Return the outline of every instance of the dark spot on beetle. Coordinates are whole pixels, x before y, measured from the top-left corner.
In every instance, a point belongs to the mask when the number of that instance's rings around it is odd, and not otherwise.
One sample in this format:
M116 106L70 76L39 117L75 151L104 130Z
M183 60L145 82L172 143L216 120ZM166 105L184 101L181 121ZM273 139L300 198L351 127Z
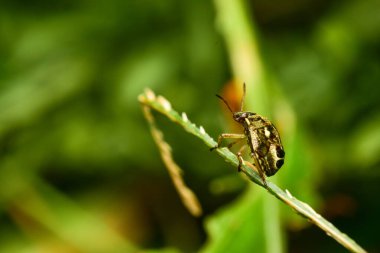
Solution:
M282 158L281 160L279 160L276 162L276 166L278 169L281 168L284 163L284 161Z
M279 146L277 146L276 149L276 153L278 158L284 158L285 154L284 150Z

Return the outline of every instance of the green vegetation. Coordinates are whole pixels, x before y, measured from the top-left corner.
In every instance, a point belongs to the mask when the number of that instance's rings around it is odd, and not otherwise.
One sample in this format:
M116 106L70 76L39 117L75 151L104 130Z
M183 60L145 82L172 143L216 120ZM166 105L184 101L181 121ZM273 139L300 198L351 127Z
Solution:
M238 131L229 114L223 115L224 106L215 98L214 93L223 94L232 103L239 94L243 82L247 83L247 109L270 117L281 132L286 154L285 164L279 173L268 179L311 206L370 252L380 251L376 229L380 226L378 197L380 176L380 99L380 57L380 31L379 0L341 2L315 1L297 2L237 1L120 1L43 1L2 1L0 11L0 188L0 252L222 252L229 249L244 252L347 252L344 248L257 186L250 183L195 138L157 113L157 123L172 147L174 159L183 170L186 183L196 194L203 208L203 217L193 218L184 207L161 160L141 111L137 96L147 87L166 97L177 110L186 112L193 122L203 126L213 138L223 132Z

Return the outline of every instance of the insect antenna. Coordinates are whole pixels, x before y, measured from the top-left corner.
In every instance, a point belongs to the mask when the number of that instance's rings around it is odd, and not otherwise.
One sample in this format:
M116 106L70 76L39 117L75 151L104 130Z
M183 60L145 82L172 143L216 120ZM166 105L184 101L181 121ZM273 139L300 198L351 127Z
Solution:
M241 106L240 111L243 111L245 97L246 95L246 85L247 84L243 83L243 95L241 101Z
M222 97L221 96L216 94L217 97L223 101L231 112L233 115L234 112L233 111L226 100Z

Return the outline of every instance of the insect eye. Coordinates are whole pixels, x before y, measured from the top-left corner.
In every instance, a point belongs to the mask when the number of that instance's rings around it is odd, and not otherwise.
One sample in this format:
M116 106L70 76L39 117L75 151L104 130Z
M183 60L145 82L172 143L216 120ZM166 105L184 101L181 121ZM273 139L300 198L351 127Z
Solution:
M284 158L285 154L284 150L279 146L277 146L276 151L277 157L280 158Z
M276 165L277 169L281 168L284 163L284 161L282 158L280 161L279 159L276 163Z

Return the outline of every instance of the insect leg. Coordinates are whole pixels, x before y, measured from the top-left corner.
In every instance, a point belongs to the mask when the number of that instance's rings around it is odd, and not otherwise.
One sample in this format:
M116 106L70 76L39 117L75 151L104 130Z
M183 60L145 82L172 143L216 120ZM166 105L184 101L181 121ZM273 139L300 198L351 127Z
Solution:
M218 138L218 142L216 146L210 149L210 151L212 151L217 148L221 147L221 142L222 144L223 139L240 139L228 145L229 149L231 147L238 142L247 137L243 134L234 134L226 133L224 134L220 134Z
M261 178L265 187L267 188L267 185L263 169L261 167L259 162L259 158L254 154L250 155L254 158L255 163L256 167L255 165L255 169L259 174L259 175Z
M245 163L242 156L242 153L247 146L248 145L243 145L245 146L242 146L236 155L239 161L238 170L239 173L243 164L247 164L252 168L258 172L260 177L262 180L265 187L267 188L267 185L265 177L264 172L260 166L258 159L255 155L252 155L253 159L254 157L255 164L256 166L249 162Z
M259 175L262 180L265 187L266 188L268 187L266 182L265 177L262 171L251 163L249 162L245 163L253 169L257 171L258 171Z
M239 150L237 154L236 155L238 159L239 162L238 167L238 172L242 171L241 170L241 166L242 166L244 162L241 152L242 154L243 150L248 146L244 145L239 149Z
M227 145L227 148L230 148L234 145L238 143L243 140L245 139L242 138L240 139L239 139Z

